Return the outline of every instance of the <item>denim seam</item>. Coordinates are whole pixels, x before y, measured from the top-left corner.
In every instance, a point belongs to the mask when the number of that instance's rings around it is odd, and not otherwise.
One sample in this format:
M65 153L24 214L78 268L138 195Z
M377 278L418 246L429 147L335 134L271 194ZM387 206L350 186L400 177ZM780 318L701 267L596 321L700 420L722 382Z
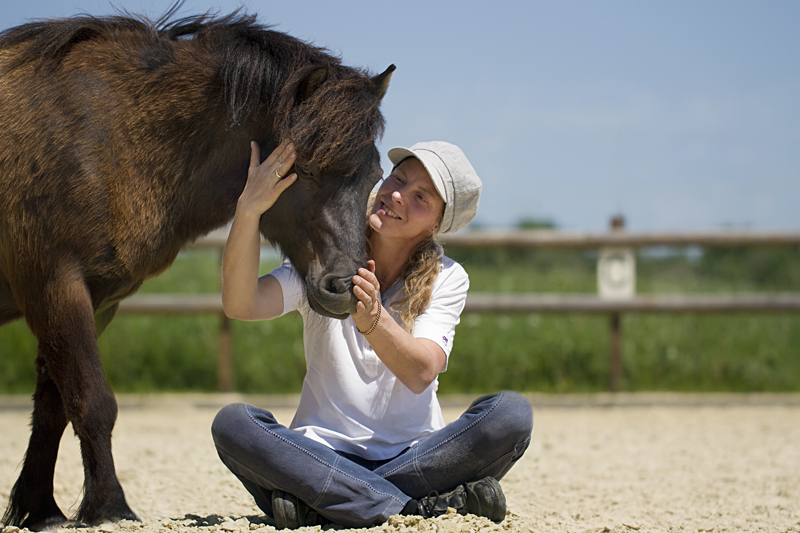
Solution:
M404 503L393 495L376 490L372 485L360 479L345 472L300 446L289 440L284 438L268 428L255 418L251 412L249 406L245 406L244 408L247 415L257 426L274 437L288 444L306 454L322 464L337 472L343 476L355 481L365 486L374 493L391 498L401 504Z
M404 466L409 464L413 464L413 470L416 475L418 480L423 484L427 493L431 493L431 488L428 483L425 477L420 469L420 461L418 461L418 450L414 448L413 454L411 454L411 458L403 465L397 467L400 468ZM387 478L392 472L390 472L386 474Z
M312 505L315 509L320 503L327 492L328 487L329 487L332 480L334 471L336 468L336 466L332 466L328 472L327 478L322 488L318 497ZM339 459L337 456L336 463L338 466Z
M449 439L443 441L423 454L422 455L426 455L431 453L447 443L471 429L493 411L497 406L505 395L505 390L497 394L497 399L491 407L485 411L483 415L475 420L456 434L452 435ZM399 465L392 470L385 473L383 477L387 477L415 461L420 455L415 453L411 459ZM414 471L419 473L421 475L415 466Z

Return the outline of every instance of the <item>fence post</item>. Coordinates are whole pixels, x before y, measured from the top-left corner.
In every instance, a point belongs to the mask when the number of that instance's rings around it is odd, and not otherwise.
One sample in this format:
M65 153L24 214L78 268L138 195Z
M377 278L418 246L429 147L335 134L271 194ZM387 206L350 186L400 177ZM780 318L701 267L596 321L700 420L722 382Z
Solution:
M622 364L622 319L620 311L615 311L610 314L609 379L609 387L611 392L620 392L623 371ZM624 217L620 215L612 217L610 227L612 232L624 230Z
M609 387L611 392L619 392L622 378L621 341L621 312L612 312L610 315L610 356L609 364L610 368L609 381Z
M231 329L230 320L224 313L220 313L219 347L217 377L218 377L218 390L221 392L231 392L234 388L233 362Z
M231 322L224 312L220 314L217 377L219 392L233 392L235 380L233 369L233 354L232 345ZM222 255L224 251L224 246L219 248L219 285L221 291L222 279Z

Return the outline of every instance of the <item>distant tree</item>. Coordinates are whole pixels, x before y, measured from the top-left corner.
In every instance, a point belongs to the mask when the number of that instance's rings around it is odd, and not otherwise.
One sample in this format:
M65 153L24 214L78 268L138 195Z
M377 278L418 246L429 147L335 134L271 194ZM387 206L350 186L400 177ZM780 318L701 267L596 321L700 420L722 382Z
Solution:
M526 218L519 221L516 226L517 229L555 229L558 227L554 221L547 219L530 218Z

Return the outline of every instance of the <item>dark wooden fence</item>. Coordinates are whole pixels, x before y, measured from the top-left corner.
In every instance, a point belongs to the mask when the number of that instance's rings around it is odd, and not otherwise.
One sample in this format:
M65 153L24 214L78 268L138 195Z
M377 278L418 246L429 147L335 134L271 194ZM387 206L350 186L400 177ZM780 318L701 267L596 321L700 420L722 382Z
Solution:
M609 389L615 391L619 389L622 374L621 357L621 314L628 313L728 313L738 312L777 313L800 312L800 293L794 292L770 293L695 294L643 294L611 299L592 294L502 294L470 293L467 298L465 312L512 313L597 313L609 315L611 332ZM634 250L643 247L664 246L677 247L800 246L800 233L775 232L634 233L617 229L604 233L572 233L548 230L481 230L441 236L444 246L479 248L602 249ZM223 314L220 294L175 295L167 294L135 295L121 303L120 313L217 313L220 317L220 341L218 367L218 386L221 391L231 391L233 387L231 336L229 319ZM218 230L192 246L216 248L221 251L225 244L226 232Z

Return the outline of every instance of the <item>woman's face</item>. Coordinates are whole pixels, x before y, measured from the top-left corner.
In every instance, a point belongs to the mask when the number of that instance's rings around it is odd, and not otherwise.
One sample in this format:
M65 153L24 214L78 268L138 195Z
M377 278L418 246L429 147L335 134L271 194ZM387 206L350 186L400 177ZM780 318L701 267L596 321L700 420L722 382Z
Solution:
M386 237L403 238L420 242L437 230L444 207L444 201L438 193L429 175L422 164L415 158L409 158L402 162L382 183L378 191L369 219L370 224L375 231Z

